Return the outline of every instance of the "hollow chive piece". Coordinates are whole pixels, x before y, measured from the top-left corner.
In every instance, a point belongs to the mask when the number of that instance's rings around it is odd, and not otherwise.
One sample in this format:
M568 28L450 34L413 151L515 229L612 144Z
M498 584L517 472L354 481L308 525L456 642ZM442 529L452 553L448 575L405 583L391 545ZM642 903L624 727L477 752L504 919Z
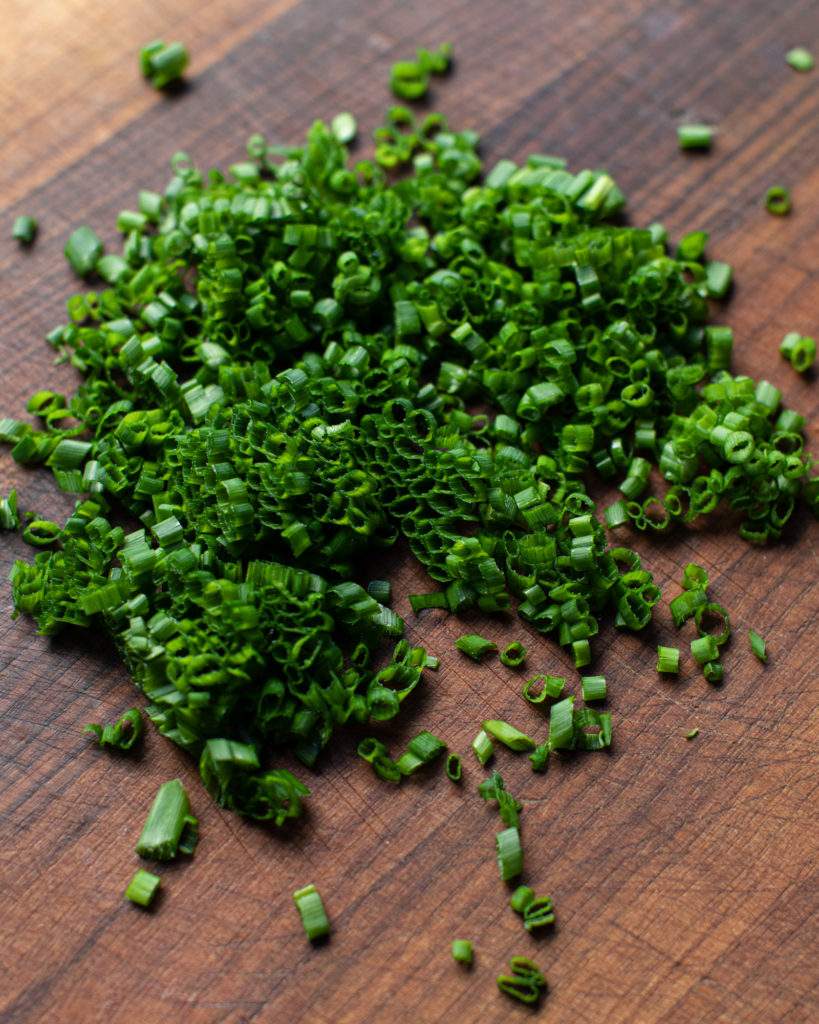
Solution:
M437 592L435 593L419 594L409 595L410 606L413 612L417 614L420 611L427 608L448 608L445 592Z
M310 884L294 892L293 898L300 915L303 927L308 940L312 942L329 934L330 926L321 898L314 884Z
M396 765L400 773L405 776L412 774L420 767L429 763L443 753L446 749L446 743L427 731L423 731L408 742L408 750L397 760Z
M190 814L190 805L188 796L180 780L175 778L161 786L154 800L136 847L137 854L145 859L169 860L176 856L183 831Z
M553 902L550 897L537 897L528 904L523 913L525 930L530 931L554 924L555 916Z
M702 665L708 662L716 660L719 655L718 646L716 640L712 635L708 634L691 641L691 652L698 664Z
M455 961L467 965L473 964L473 944L470 940L455 939L452 943L452 956Z
M689 563L684 567L681 585L684 590L705 590L709 582L709 577L707 571L702 567L695 563Z
M528 702L535 704L543 703L547 698L556 699L561 696L566 682L565 678L542 674L538 674L527 681L522 688L523 695ZM533 688L540 686L538 693L533 694Z
M18 498L16 489L12 489L9 493L8 498L0 499L0 530L10 531L19 529L20 521L18 511Z
M160 887L161 878L142 869L138 869L131 880L126 890L125 895L130 901L144 907L149 907L153 901Z
M549 745L551 749L571 749L574 745L574 725L573 714L575 697L571 696L553 705L551 709L550 722Z
M71 234L64 248L64 255L74 271L81 277L87 277L95 270L97 263L103 252L103 244L92 229L86 226L80 226Z
M704 589L686 590L671 600L669 607L675 624L678 628L688 619L695 615L697 608L707 603L707 596Z
M766 192L764 204L767 211L772 214L779 216L785 216L791 211L791 198L789 190L783 186L770 186Z
M368 594L381 604L385 605L389 605L391 598L391 583L387 580L372 580L367 585L366 589Z
M497 645L493 642L475 634L466 634L455 641L456 648L476 662L480 662L488 655L497 650Z
M534 750L529 756L533 771L544 771L547 765L549 749L550 749L548 739L536 746Z
M541 990L547 987L547 979L530 959L520 956L510 958L511 975L501 975L497 977L497 985L502 992L519 1001L528 1004L535 1003L541 994Z
M531 750L535 745L534 740L503 720L486 720L481 723L483 731L509 748L516 751Z
M446 773L449 779L455 782L459 782L462 777L462 761L459 755L453 752L448 755L446 763Z
M534 890L522 884L515 890L510 899L510 908L522 915L534 900L535 896Z
M125 751L131 749L139 738L143 730L143 720L138 708L132 708L123 715L116 724L107 724L103 726L98 724L89 724L83 729L83 733L88 732L95 734L101 748L110 747Z
M800 72L806 72L812 70L815 62L812 54L805 46L796 46L785 53L785 61L796 70Z
M749 629L749 635L751 650L758 659L765 664L767 664L766 643L764 639L756 633L753 629Z
M658 654L657 671L662 673L677 674L679 670L680 649L661 645L658 645Z
M723 666L721 662L714 660L706 662L703 666L703 674L706 680L711 683L716 684L721 682L723 677Z
M12 227L12 238L24 245L29 245L33 242L37 232L38 226L36 219L27 215L22 215L15 218Z
M346 145L353 141L357 133L357 123L353 114L345 111L338 114L332 119L330 127L332 133L339 142Z
M699 731L698 727L695 727L688 732L684 734L684 737L689 740L694 738L698 735Z
M606 699L607 693L607 685L605 677L598 675L594 676L585 676L581 677L581 689L582 699L586 702Z
M61 539L63 531L57 524L50 521L35 519L30 521L22 533L22 539L27 543L33 546L42 547L47 546Z
M148 79L155 89L161 90L181 77L189 62L189 53L181 42L166 44L161 40L154 40L141 49L139 56L140 66L143 76Z
M706 150L710 148L713 137L713 127L701 124L685 124L677 127L678 147L683 150Z
M709 235L704 231L699 230L686 234L680 241L676 255L677 259L687 262L692 262L700 260L705 250Z
M733 278L733 268L730 264L720 261L710 260L705 263L707 293L709 298L722 299L728 294Z
M500 660L503 665L509 667L519 667L524 661L526 657L526 648L520 641L513 641L500 653Z
M723 628L721 632L713 636L718 646L724 644L730 638L730 622L728 614L724 607L717 603L709 602L699 606L695 609L695 620L699 635L704 636L709 635L707 630L703 627L702 622L703 618L708 615L722 619Z
M488 733L482 729L473 741L471 745L474 752L480 764L485 765L494 752L494 746Z
M478 785L478 791L485 801L492 799L497 800L498 808L503 823L509 827L519 827L519 812L522 805L510 794L506 791L504 781L499 772L495 771L491 776Z
M788 358L792 365L799 373L803 373L812 366L816 358L817 347L813 338L801 335L797 332L788 332L779 346L779 353Z
M429 83L429 71L418 62L406 61L399 61L392 65L390 75L390 88L399 99L412 100L420 99L426 94Z
M498 865L502 881L507 881L519 875L522 870L522 852L518 827L511 826L497 834L495 838Z
M705 329L706 353L709 371L714 373L720 370L727 370L730 365L733 345L733 332L730 327L720 326L712 326Z

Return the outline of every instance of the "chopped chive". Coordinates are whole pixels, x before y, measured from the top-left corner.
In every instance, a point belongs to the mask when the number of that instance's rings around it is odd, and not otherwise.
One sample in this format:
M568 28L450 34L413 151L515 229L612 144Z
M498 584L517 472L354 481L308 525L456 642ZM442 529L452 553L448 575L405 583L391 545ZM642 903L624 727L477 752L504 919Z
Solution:
M472 748L477 758L481 765L485 765L494 752L494 746L487 732L482 729L475 738L472 743Z
M496 834L496 853L501 879L507 881L519 875L522 870L522 852L518 827L512 826Z
M514 641L503 650L500 655L500 660L503 665L509 667L518 667L523 663L526 657L526 649L524 645L518 641Z
M139 54L140 66L143 76L149 80L155 89L161 90L181 77L189 62L189 55L183 44L177 42L166 45L162 40L154 40L141 49Z
M765 640L758 635L753 629L749 629L750 646L752 651L757 658L765 664L767 664L766 644Z
M446 595L442 592L435 592L433 593L409 595L409 599L412 610L416 614L420 611L427 608L446 608L447 604Z
M461 781L462 775L462 761L458 754L453 752L449 754L446 763L446 773L449 779L455 782Z
M528 932L553 924L555 920L555 916L552 899L548 897L537 897L528 904L523 913L524 921L524 927Z
M336 115L331 122L331 132L340 143L346 145L353 141L357 132L357 123L355 118L350 112L343 112Z
M581 687L582 699L586 702L605 699L607 695L607 686L605 677L597 675L598 676L585 676L581 677Z
M709 236L707 232L699 230L685 235L681 240L678 247L676 256L678 260L689 262L699 261L704 252Z
M536 745L531 738L504 721L500 720L487 720L482 722L483 731L509 748L516 751L530 750Z
M799 373L803 373L813 365L817 354L817 347L813 338L801 335L797 332L788 332L779 346L779 353L788 358L792 365Z
M534 890L522 884L515 890L510 899L510 907L517 913L523 914L534 900L535 896Z
M293 895L294 901L301 917L305 933L309 941L313 942L329 934L330 926L321 898L314 884L310 884L297 891Z
M547 698L556 699L560 697L566 682L565 678L539 674L527 681L523 688L523 695L528 702L535 704L543 703ZM534 687L540 687L536 694L532 693Z
M696 726L688 732L684 734L685 738L690 740L694 738L699 734L699 730Z
M473 961L473 945L471 941L467 940L459 940L457 939L452 941L452 956L455 961L467 965L471 965Z
M495 643L475 634L468 634L459 638L455 641L455 645L460 651L476 661L480 662L489 654L497 650L497 646Z
M719 261L710 260L705 263L707 293L710 298L721 299L726 296L731 285L733 276L733 268L730 264Z
M702 665L708 662L716 660L719 656L717 641L712 635L708 634L691 641L690 647L691 652L697 662Z
M397 760L396 765L400 773L405 776L412 774L420 767L429 763L443 753L446 749L446 743L427 731L423 731L408 742L408 750Z
M772 186L766 191L765 202L765 207L768 212L778 216L785 216L791 211L791 199L789 190L782 186Z
M703 666L703 675L708 682L716 684L721 682L723 677L723 665L719 661L713 660L706 662Z
M511 975L500 975L497 979L498 988L507 995L529 1005L536 1002L540 995L542 989L547 988L547 980L534 963L527 958L520 956L510 958Z
M123 715L116 724L107 724L103 726L98 724L89 724L83 729L83 733L90 732L95 734L101 748L110 747L125 751L131 749L143 732L143 721L138 708L132 708Z
M495 771L491 776L478 785L478 791L485 801L493 799L497 801L502 821L509 827L519 827L519 813L522 805L506 791L504 781L499 772Z
M12 238L25 245L31 244L34 240L38 228L37 221L32 216L22 215L15 218L12 228Z
M713 130L710 126L699 124L688 124L678 126L677 132L679 148L683 150L695 149L700 150L709 149L711 145L713 136Z
M815 62L812 54L805 46L798 46L791 49L786 53L785 58L786 62L797 71L804 72L812 70Z
M86 277L92 273L103 252L103 245L92 229L86 226L81 226L74 231L67 241L64 251L65 257L73 269L79 276Z
M699 635L704 636L708 635L708 631L703 627L702 623L704 616L710 616L722 620L722 631L713 637L718 645L722 645L730 638L730 622L728 614L724 607L717 603L709 602L699 606L695 609L695 620Z
M176 856L184 828L190 817L190 806L188 796L180 780L176 779L165 783L161 786L154 800L136 847L137 854L145 859L169 860Z
M130 901L144 907L148 907L153 901L160 887L161 877L139 868L133 877L126 890L125 895Z
M680 652L679 648L674 648L661 645L658 645L658 656L657 671L662 673L677 674L679 670L679 666Z
M12 489L9 493L9 498L0 499L0 530L10 531L19 529L20 521L18 511L18 499L16 489Z

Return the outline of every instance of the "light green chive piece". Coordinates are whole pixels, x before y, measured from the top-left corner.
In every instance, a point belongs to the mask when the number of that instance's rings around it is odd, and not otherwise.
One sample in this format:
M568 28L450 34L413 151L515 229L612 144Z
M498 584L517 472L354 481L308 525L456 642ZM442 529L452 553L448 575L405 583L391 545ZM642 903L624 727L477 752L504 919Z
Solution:
M789 190L783 186L771 186L767 191L765 197L765 207L768 212L778 216L785 216L791 211L791 198Z
M797 71L806 72L813 69L815 62L812 54L805 46L798 46L791 49L786 53L785 58L786 62Z
M688 124L678 126L677 132L679 148L685 150L695 149L698 150L704 150L710 148L713 136L713 130L710 126L699 124Z
M532 750L535 746L534 740L503 720L487 720L482 722L483 731L509 748L516 751Z
M477 758L481 765L485 765L494 752L494 746L487 732L482 729L478 734L472 744L472 748Z
M312 942L319 938L329 934L330 926L321 898L314 884L311 884L293 893L293 898L301 917L303 926L308 939Z
M749 634L751 650L757 658L765 664L767 664L766 644L765 640L756 633L753 629L749 629Z
M341 112L334 117L331 122L331 132L339 142L345 145L349 143L355 138L357 131L357 123L355 118L351 112Z
M696 737L700 730L696 727L684 734L685 738L690 740Z
M473 947L472 942L468 940L457 939L452 941L452 956L455 961L467 965L471 965L473 961Z
M813 365L817 354L817 347L813 338L801 335L797 332L788 332L779 346L779 353L788 358L795 370L802 374Z
M717 659L719 655L717 642L713 636L709 634L691 641L691 652L699 664L704 664Z
M456 648L474 660L479 662L489 654L497 650L497 645L493 642L475 634L466 634L455 641Z
M496 834L496 853L501 879L507 881L519 875L522 870L522 852L518 827L512 826Z
M140 66L142 73L156 89L161 89L180 78L189 62L189 54L182 43L177 42L166 45L162 40L154 40L139 51Z
M147 907L152 903L160 886L161 880L160 876L155 875L139 868L133 877L126 890L125 895L127 899L136 904Z
M607 685L605 677L599 675L595 676L587 676L581 677L581 691L583 700L586 702L605 699L607 695Z
M657 672L676 674L679 670L680 649L676 648L658 645L658 655Z

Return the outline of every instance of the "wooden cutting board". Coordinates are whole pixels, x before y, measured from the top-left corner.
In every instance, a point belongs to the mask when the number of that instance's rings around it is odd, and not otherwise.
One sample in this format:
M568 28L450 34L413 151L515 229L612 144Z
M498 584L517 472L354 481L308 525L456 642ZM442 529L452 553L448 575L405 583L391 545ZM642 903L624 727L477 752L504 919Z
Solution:
M378 781L354 752L363 730L338 734L311 783L309 813L293 830L277 833L218 810L202 790L194 763L151 730L135 757L113 758L95 750L80 729L89 721L112 721L137 699L127 674L99 635L41 638L29 620L10 621L10 587L0 587L0 865L0 1019L6 1024L286 1023L291 1024L495 1024L536 1015L499 994L494 980L515 953L532 957L549 976L550 990L538 1012L547 1020L627 1024L819 1020L817 828L817 524L805 511L796 516L783 542L759 551L737 540L732 519L659 537L629 535L666 594L645 634L599 636L594 669L608 676L615 740L609 753L554 758L545 775L533 775L525 758L496 755L509 789L521 799L526 881L556 901L555 932L538 940L523 932L493 860L497 815L474 791L483 774L469 754L460 788L436 768L397 787ZM809 0L686 3L681 0L594 0L570 5L552 0L273 0L171 0L163 5L119 0L4 0L0 69L0 277L1 415L20 416L35 389L71 389L74 372L54 365L42 335L61 320L76 283L60 254L69 231L86 222L113 246L117 210L133 206L138 189L163 187L171 154L182 148L201 166L228 166L253 131L295 145L311 122L351 108L366 139L392 101L386 86L390 64L448 39L456 45L457 67L431 94L453 125L479 130L487 163L536 151L563 154L573 168L606 166L629 197L632 224L663 220L674 240L692 228L710 230L709 255L736 266L734 297L714 314L736 330L734 370L772 381L808 420L808 441L819 452L819 394L814 374L800 378L776 352L786 330L819 335L819 70L801 75L784 63L786 49L801 43L819 53L819 14ZM521 701L521 682L537 670L577 677L562 651L511 616L453 618L435 609L413 616L406 595L427 588L409 554L397 549L377 575L390 573L408 637L442 659L402 717L380 733L396 752L421 728L429 728L466 756L481 718L509 718L543 736L543 721ZM690 560L704 565L735 626L721 687L710 686L685 656L678 681L660 679L655 670L657 642L686 646L691 636L674 632L667 607ZM125 903L123 891L137 865L134 843L158 785L180 776L202 824L195 858L165 867L161 900L150 913ZM155 36L185 41L192 55L187 88L173 95L156 94L138 76L136 51ZM72 507L44 472L16 466L5 451L0 456L0 492L17 486L23 507L58 519ZM502 643L521 637L530 649L525 672L467 663L452 643L464 631L478 631ZM310 949L293 906L292 891L312 881L319 885L334 929L329 944ZM675 128L684 119L718 126L710 154L680 153ZM36 245L23 252L9 238L12 217L25 211L41 221ZM773 183L791 188L794 212L785 219L766 214L761 199ZM471 972L452 962L449 948L454 937L473 939L477 956ZM15 557L32 557L17 536L0 536L3 579ZM767 638L771 662L764 668L748 650L749 626Z

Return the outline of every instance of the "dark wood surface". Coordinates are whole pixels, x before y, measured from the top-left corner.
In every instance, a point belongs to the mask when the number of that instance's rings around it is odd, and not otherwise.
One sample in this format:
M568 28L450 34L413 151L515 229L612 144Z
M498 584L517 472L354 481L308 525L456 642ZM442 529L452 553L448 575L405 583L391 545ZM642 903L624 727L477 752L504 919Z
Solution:
M551 985L539 1013L557 1022L805 1022L819 1020L817 825L817 523L802 512L781 544L757 551L736 539L732 521L632 541L667 593L644 636L600 636L594 668L609 678L615 741L610 753L554 759L545 776L533 776L524 757L496 756L509 788L521 798L527 882L554 897L559 921L553 934L535 941L523 932L493 863L496 812L474 793L482 774L469 756L460 789L436 770L396 788L376 780L354 752L362 730L337 735L313 780L308 817L288 834L274 834L217 809L204 794L193 763L151 730L137 756L117 759L94 751L81 727L117 717L136 697L127 673L98 636L37 637L29 620L10 621L10 587L0 587L0 1017L6 1024L120 1022L376 1024L494 1024L535 1015L498 994L494 981L513 953L533 956ZM808 415L808 439L819 452L817 381L798 377L776 351L785 330L819 333L819 70L803 76L784 65L784 51L800 42L819 52L819 12L811 2L630 0L614 3L352 0L173 2L5 0L0 67L0 277L1 415L20 416L28 395L43 386L71 389L73 371L55 366L42 335L62 318L75 282L60 255L67 233L86 222L114 244L116 211L133 204L138 189L163 187L171 153L184 148L203 166L227 166L253 131L293 144L312 120L352 108L366 137L391 101L385 84L391 62L448 39L456 44L457 69L430 97L455 125L481 131L487 161L545 150L567 156L574 168L606 166L628 194L633 224L663 219L674 239L696 227L711 231L710 255L736 265L734 297L716 316L735 327L735 369L776 383L788 404ZM441 657L441 669L384 735L396 751L420 728L429 727L465 755L481 718L506 717L543 734L537 713L522 704L520 672L465 663L451 643L467 626L502 642L525 637L529 669L576 677L562 651L511 617L454 619L435 609L413 617L406 595L425 586L410 557L398 549L387 564L409 638ZM730 610L735 629L721 688L708 685L687 659L677 682L656 674L656 642L677 643L667 607L685 563L693 559L708 567L714 596ZM161 900L148 914L124 902L122 892L137 865L134 843L157 786L175 775L185 782L202 825L194 860L165 867ZM141 81L134 64L138 47L154 36L183 39L193 53L188 88L171 98L156 94ZM23 507L57 518L72 506L43 472L19 467L1 453L0 492L17 486ZM334 928L329 944L311 950L292 904L292 891L313 880L321 890ZM719 126L711 154L680 154L674 128L684 118ZM9 238L11 218L23 211L41 219L38 243L22 253ZM792 188L794 212L784 220L767 215L760 200L771 183ZM477 959L470 973L449 958L453 936L473 939ZM31 552L14 535L0 537L0 573ZM746 648L749 625L768 639L771 663L762 667Z

